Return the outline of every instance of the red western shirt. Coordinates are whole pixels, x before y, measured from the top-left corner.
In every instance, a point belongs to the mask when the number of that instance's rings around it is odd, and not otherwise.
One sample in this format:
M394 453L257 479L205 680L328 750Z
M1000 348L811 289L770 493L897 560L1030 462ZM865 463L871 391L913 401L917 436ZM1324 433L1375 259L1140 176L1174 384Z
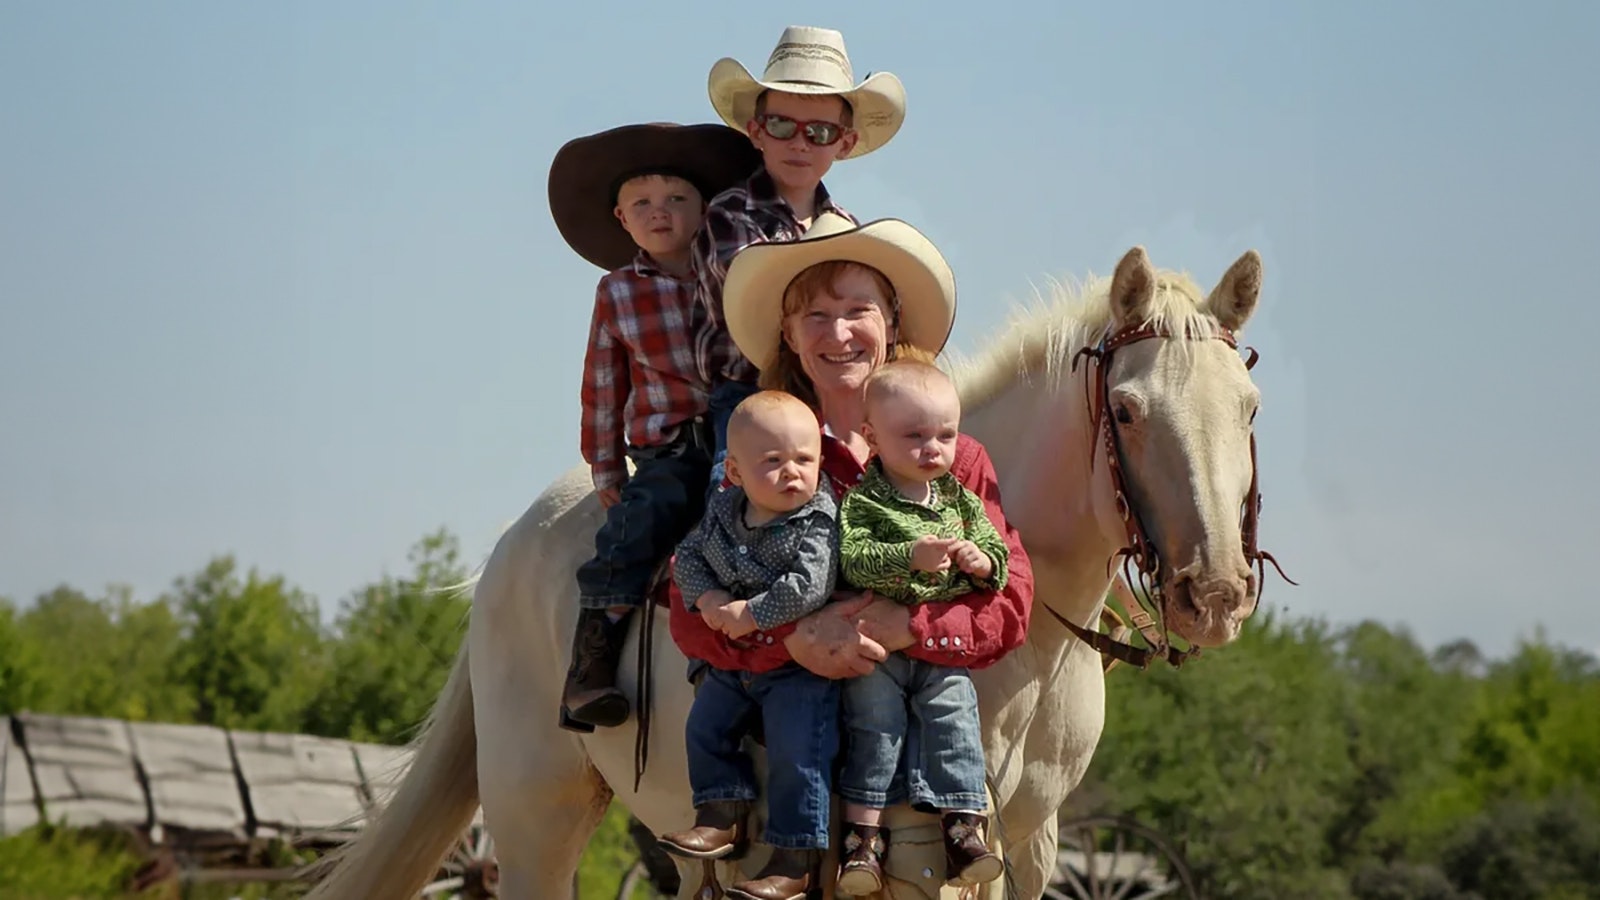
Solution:
M592 472L596 489L622 486L626 479L625 446L655 446L674 440L680 424L706 413L710 390L697 371L694 340L703 318L695 296L695 277L678 278L658 268L648 254L641 250L633 263L604 275L598 283L581 386L581 451Z
M974 437L960 435L951 474L983 501L989 517L1010 549L1010 572L1003 591L976 591L954 601L921 603L911 607L910 630L916 642L900 652L931 664L983 669L1024 643L1029 625L1033 593L1032 567L1017 530L1006 521L1001 505L998 482L986 449ZM792 660L782 641L796 628L794 623L732 639L706 625L699 614L688 611L675 585L669 589L670 632L684 654L728 671L764 672L776 669ZM842 443L824 434L822 467L839 492L859 481L865 469Z

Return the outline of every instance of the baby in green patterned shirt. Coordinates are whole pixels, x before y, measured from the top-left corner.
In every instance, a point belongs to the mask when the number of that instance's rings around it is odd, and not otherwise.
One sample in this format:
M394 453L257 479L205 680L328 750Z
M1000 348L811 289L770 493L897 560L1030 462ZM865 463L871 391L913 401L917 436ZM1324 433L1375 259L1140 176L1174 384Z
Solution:
M959 397L949 377L933 365L917 360L896 360L878 368L865 385L863 434L874 453L861 482L847 492L840 511L842 576L851 585L906 603L950 600L976 590L1001 590L1005 585L1008 546L986 515L983 502L949 473L955 454L961 414Z
M950 600L979 590L998 591L1005 586L1009 556L1007 545L987 516L983 501L949 474L957 452L961 409L955 386L940 369L922 360L900 359L877 368L865 384L863 434L874 454L861 481L846 493L839 508L841 581L904 603ZM968 885L995 880L1002 872L1002 862L978 836L987 833L986 771L976 693L966 667L937 665L894 651L869 674L846 680L841 694L846 736L845 762L838 781L846 825L836 889L857 897L883 890L882 861L891 837L882 825L882 809L902 800L940 813L949 880Z

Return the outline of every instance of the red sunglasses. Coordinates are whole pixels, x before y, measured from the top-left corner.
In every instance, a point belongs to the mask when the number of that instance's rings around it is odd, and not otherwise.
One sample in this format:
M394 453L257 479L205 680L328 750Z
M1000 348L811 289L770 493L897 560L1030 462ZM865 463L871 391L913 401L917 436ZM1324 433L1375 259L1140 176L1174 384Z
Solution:
M765 133L778 140L790 140L798 131L803 130L806 140L814 146L829 146L838 142L849 130L836 123L824 121L814 121L799 120L776 114L766 114L761 117L761 126Z

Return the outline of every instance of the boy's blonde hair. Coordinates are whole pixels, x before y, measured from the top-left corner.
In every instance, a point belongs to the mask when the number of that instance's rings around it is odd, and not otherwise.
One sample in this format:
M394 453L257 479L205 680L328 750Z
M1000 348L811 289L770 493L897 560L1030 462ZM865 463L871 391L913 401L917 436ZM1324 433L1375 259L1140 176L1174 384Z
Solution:
M809 267L796 276L785 289L780 317L780 329L790 316L800 313L813 297L825 292L834 293L838 280L850 271L863 271L871 277L878 288L886 306L885 317L890 327L898 333L898 300L892 284L882 272L865 264L847 260L828 260ZM780 337L775 362L759 374L759 386L764 389L782 391L792 394L814 409L819 405L815 390L798 357L785 340ZM911 344L900 342L889 348L889 361L908 359L931 363L936 355Z

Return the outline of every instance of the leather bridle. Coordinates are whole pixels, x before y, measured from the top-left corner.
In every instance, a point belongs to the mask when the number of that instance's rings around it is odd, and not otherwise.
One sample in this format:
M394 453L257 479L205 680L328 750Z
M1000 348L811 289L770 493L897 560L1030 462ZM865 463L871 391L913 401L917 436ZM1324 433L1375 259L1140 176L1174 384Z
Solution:
M1117 429L1112 412L1108 372L1115 351L1148 338L1173 339L1171 331L1148 323L1124 328L1105 337L1098 345L1084 347L1071 360L1074 373L1080 358L1093 359L1095 367L1091 383L1086 383L1086 401L1093 426L1091 441L1097 433L1102 438L1116 506L1126 531L1127 545L1109 559L1108 569L1121 558L1124 576L1132 587L1135 579L1129 578L1130 565L1136 568L1150 611L1137 601L1126 611L1148 646L1138 647L1124 643L1105 633L1078 625L1050 610L1071 632L1105 656L1144 669L1152 659L1163 658L1175 667L1201 651L1197 646L1181 650L1171 644L1165 624L1167 608L1160 584L1163 563L1136 510L1132 508L1122 470ZM1252 476L1242 509L1241 535L1244 558L1257 569L1256 590L1258 602L1265 579L1265 563L1269 563L1289 584L1297 584L1286 576L1272 555L1257 546L1261 501L1252 414L1250 445ZM1238 344L1232 331L1219 325L1212 337L1237 350ZM1253 348L1247 348L1249 355L1244 365L1251 370L1260 356Z

